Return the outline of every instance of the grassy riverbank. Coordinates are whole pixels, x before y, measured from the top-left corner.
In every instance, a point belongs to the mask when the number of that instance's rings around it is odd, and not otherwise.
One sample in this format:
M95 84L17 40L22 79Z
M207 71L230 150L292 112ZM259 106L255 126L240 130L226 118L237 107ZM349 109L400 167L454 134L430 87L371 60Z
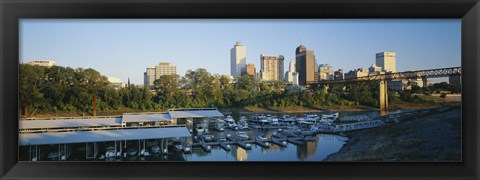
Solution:
M461 161L461 107L455 107L455 108L442 112L431 111L423 116L407 120L402 120L396 123L390 124L383 127L346 132L345 135L349 137L349 141L338 152L328 156L325 161Z

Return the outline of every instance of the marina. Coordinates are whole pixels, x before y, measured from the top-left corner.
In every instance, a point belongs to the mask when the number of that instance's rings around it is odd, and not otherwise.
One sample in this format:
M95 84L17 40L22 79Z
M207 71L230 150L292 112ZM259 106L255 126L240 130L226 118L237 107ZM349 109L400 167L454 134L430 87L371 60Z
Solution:
M78 161L90 160L99 161L187 161L206 160L203 156L212 156L219 151L229 152L237 154L245 154L243 158L236 158L231 160L244 160L254 151L269 152L277 149L281 151L297 149L297 155L302 148L317 149L329 148L334 152L340 148L349 139L340 135L342 132L366 128L373 128L385 125L387 121L413 114L407 112L385 116L372 117L367 114L354 115L350 114L343 116L339 112L319 114L312 113L300 114L261 114L225 115L214 108L200 108L196 109L173 109L166 112L144 113L126 113L119 117L54 118L46 119L24 119L20 121L19 142L21 149L21 159L33 161L65 161L69 160ZM322 141L332 141L325 147L321 147ZM230 159L225 157L216 159L213 161L222 161ZM292 156L292 160L305 160L307 159ZM249 158L249 160L264 160L258 155L259 159Z

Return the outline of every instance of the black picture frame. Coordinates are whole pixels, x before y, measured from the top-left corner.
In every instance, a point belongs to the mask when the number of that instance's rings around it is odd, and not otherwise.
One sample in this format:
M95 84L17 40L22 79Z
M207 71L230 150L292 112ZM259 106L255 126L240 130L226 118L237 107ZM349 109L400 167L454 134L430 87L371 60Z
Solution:
M478 0L303 0L299 1L289 0L203 0L199 1L187 0L172 1L168 0L119 1L93 0L0 0L1 31L0 68L0 175L1 179L95 179L99 178L124 179L271 179L289 179L293 178L316 179L479 179L479 174L479 106L480 18L480 4ZM454 163L403 163L377 162L373 163L359 162L312 162L308 163L298 162L254 162L244 163L228 162L190 163L168 162L126 162L114 163L92 162L18 162L18 110L19 18L197 18L287 18L291 19L304 18L462 18L462 24L462 101L462 162Z

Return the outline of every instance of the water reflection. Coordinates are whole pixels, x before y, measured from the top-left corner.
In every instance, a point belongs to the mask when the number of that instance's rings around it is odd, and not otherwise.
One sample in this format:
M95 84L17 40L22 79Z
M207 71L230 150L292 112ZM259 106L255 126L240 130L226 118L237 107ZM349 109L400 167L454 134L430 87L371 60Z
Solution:
M247 159L247 151L240 147L236 147L232 152L232 154L236 159L238 161L246 161Z
M297 156L299 160L305 160L309 157L311 157L315 155L317 150L317 142L315 141L311 142L307 142L305 145L301 146L297 146Z
M227 152L219 147L212 147L212 151L208 154L199 148L194 148L193 153L186 161L321 161L329 155L339 150L343 146L345 138L337 135L319 134L316 141L309 142L301 146L297 146L292 144L288 144L287 147L281 147L274 144L270 144L268 150L257 145L253 144L251 150L246 150L233 144L231 152Z

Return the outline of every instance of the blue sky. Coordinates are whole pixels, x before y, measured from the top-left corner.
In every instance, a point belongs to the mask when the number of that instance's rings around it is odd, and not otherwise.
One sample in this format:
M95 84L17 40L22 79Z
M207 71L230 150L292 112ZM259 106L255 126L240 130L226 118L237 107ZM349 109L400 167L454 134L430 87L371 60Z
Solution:
M143 84L143 73L147 66L154 66L163 61L173 62L177 67L177 73L183 76L188 69L205 68L213 74L230 74L230 50L238 40L247 47L247 63L254 63L258 73L260 69L260 54L285 56L285 71L288 67L288 63L295 57L295 48L301 44L314 51L318 64L331 64L335 70L343 68L346 72L355 68L366 68L375 63L375 53L394 50L397 54L397 70L401 71L461 66L461 19L401 20L397 19L369 20L314 19L306 20L240 20L236 19L206 20L177 19L149 20L132 19L128 20L71 20L21 19L20 24L20 61L25 62L40 59L55 60L60 66L94 68L104 75L120 78L126 82L129 76L133 84Z

